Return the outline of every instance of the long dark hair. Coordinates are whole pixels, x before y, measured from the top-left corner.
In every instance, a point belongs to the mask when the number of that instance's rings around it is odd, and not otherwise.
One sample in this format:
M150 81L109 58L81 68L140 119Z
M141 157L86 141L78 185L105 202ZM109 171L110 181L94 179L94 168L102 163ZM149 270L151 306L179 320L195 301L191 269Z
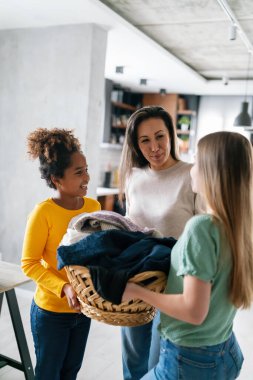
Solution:
M171 145L171 150L170 154L174 160L179 160L177 141L176 133L171 116L163 107L157 106L147 106L139 109L132 114L128 120L125 139L123 147L119 169L119 179L121 199L124 191L126 180L130 174L133 167L137 167L141 168L147 166L148 162L140 150L138 144L138 138L137 134L140 123L151 118L157 118L163 120L164 123L169 133Z

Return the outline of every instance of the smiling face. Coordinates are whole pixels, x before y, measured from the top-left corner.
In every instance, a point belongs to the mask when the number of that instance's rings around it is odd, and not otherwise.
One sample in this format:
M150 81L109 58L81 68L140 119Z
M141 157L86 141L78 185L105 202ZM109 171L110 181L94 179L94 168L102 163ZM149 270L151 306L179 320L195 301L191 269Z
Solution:
M75 197L84 197L87 193L87 186L89 182L90 178L88 173L88 169L85 156L79 152L74 152L71 156L71 165L66 169L65 169L63 177L61 178L54 179L54 182L61 196L70 197L74 198Z
M145 158L149 163L150 167L154 170L162 170L174 165L176 162L171 156L170 152L171 148L169 132L165 125L164 121L159 118L150 118L145 120L139 124L137 133L138 143L139 148L141 152Z

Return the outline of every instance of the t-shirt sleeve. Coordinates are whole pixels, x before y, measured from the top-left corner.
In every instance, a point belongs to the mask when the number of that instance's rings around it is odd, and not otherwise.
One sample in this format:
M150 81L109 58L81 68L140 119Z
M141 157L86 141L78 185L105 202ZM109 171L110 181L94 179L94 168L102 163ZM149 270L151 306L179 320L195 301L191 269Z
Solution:
M219 250L218 247L219 238L218 229L210 220L197 220L193 218L187 224L184 232L180 239L180 255L179 268L177 274L179 276L190 275L207 282L212 282L217 271Z
M96 201L95 205L94 206L94 211L100 211L101 210L101 206L100 202Z

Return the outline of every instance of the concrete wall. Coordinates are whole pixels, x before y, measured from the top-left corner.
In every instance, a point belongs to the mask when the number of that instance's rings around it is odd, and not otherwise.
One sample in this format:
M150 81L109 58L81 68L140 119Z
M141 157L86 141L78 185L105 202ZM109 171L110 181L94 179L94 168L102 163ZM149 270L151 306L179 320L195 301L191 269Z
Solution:
M21 254L22 242L27 216L36 203L53 194L52 190L46 187L46 183L41 179L38 170L38 162L29 162L26 155L26 137L28 133L38 127L54 127L74 129L75 133L82 143L88 162L91 179L88 195L95 196L99 178L99 145L102 139L103 128L102 122L104 103L104 72L107 35L106 31L96 25L81 25L53 27L37 29L28 29L8 30L0 32L0 162L0 189L1 211L0 238L0 251L4 260L19 263Z

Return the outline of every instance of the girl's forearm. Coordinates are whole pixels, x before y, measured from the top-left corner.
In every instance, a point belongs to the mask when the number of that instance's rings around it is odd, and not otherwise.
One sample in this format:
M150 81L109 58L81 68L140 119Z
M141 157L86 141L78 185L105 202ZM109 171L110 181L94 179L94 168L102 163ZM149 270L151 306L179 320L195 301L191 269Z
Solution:
M202 323L205 318L206 314L195 303L192 298L183 293L184 294L166 294L156 293L138 285L129 283L126 289L126 296L131 298L140 299L149 304L155 307L164 313L176 319L184 321L193 324L198 325Z

